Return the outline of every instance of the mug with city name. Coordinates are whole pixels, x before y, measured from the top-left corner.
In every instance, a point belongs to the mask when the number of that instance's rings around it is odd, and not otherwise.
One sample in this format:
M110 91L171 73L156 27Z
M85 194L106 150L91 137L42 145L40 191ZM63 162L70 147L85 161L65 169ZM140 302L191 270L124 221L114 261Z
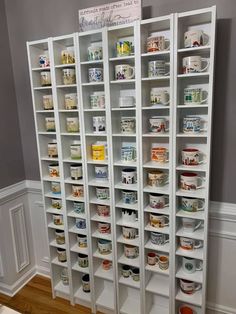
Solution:
M205 58L203 58L200 56L187 56L189 57L184 57L182 61L182 70L183 74L195 73L199 73L203 72L207 70L209 66L209 59ZM205 63L205 66L202 65Z
M190 212L189 213L193 212L202 211L204 210L205 204L203 200L197 198L183 197L182 197L180 202L181 202L180 206L182 207L180 208L186 212Z

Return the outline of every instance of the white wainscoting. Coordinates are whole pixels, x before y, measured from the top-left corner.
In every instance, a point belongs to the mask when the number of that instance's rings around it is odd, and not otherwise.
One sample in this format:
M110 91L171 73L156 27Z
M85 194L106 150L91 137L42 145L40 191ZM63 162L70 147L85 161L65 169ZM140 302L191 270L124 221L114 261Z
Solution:
M207 314L236 314L236 296L235 292L236 274L235 268L236 262L236 204L211 202L210 209L209 234L208 291ZM30 212L30 221L32 232L32 237L35 261L34 268L34 274L36 273L50 277L49 254L46 233L46 227L43 209L41 190L41 184L37 181L24 181L15 186L3 189L0 193L0 206L1 204L1 198L8 202L12 199L9 196L24 190L27 190L28 201ZM24 285L31 277L27 275L20 284ZM0 277L0 289L1 291L2 282ZM3 262L2 272L4 272L4 259ZM1 265L0 272L1 274Z

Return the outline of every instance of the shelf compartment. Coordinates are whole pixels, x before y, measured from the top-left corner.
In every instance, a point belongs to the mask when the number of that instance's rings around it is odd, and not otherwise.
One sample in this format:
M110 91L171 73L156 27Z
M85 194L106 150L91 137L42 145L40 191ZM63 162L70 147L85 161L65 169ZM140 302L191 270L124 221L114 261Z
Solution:
M127 265L139 268L140 266L140 261L139 257L133 259L129 258L127 258L124 254L118 259L118 263Z
M96 231L92 233L92 237L100 239L110 240L111 242L112 238L111 234L106 234L100 233L97 229Z
M149 314L169 314L169 308L160 306L156 304L153 304L149 312Z
M194 294L190 295L183 293L180 288L179 288L176 295L176 300L180 301L184 303L184 302L192 304L197 306L201 306L202 304L202 291L200 290L195 292Z
M89 254L88 247L84 248L79 247L77 243L73 245L70 249L70 251L77 253L81 253L87 255Z
M183 229L183 227L180 227L176 233L176 235L180 237L180 236L183 237L189 237L193 239L202 240L204 240L204 229L203 227L198 229L191 233L185 232Z
M78 265L78 261L77 263L76 261L72 267L72 270L82 273L87 274L89 274L89 267L81 267Z
M193 281L198 283L202 283L203 281L203 272L201 271L195 271L194 273L190 274L187 273L183 271L182 267L179 267L176 274L176 278L184 279L186 280Z
M143 168L159 169L169 169L169 162L165 163L159 163L154 161L150 161L145 163L144 162Z
M96 214L92 216L91 219L92 221L101 222L106 222L111 223L111 218L109 215L108 217L100 216L97 214Z
M80 229L75 226L73 226L69 228L69 232L77 234L86 235L87 235L88 231L87 232L87 228L83 229Z
M56 257L52 259L51 263L55 265L61 266L62 267L66 267L67 268L68 267L68 263L66 262L60 262L57 257Z
M138 211L139 209L138 203L131 204L127 204L123 203L122 199L120 202L119 200L118 204L117 202L115 206L118 208L122 208L134 210Z
M54 240L50 242L50 246L58 248L61 248L66 249L66 245L64 244L59 244L55 241L57 240Z
M121 235L117 237L117 242L120 243L127 244L135 246L139 246L139 238L131 239L127 239L122 236L124 235Z
M163 214L166 215L170 215L170 209L169 207L159 208L161 209L153 208L148 205L148 207L147 205L144 209L144 212L153 213Z
M61 295L66 296L66 298L68 298L70 294L69 287L69 285L62 285L64 284L60 281L55 285L54 289L57 295L58 293L60 297Z
M162 187L154 187L154 188L147 186L144 187L143 192L153 193L160 194L165 194L165 195L169 194L169 185L167 184L166 186Z
M176 251L176 255L180 256L184 256L196 259L203 260L203 248L196 249L191 251L189 250L182 249L181 247L178 247Z
M75 197L71 195L67 195L69 196L66 196L66 200L69 201L84 202L84 198L82 197Z
M88 302L91 302L91 295L90 291L89 293L84 292L82 286L75 292L74 297L74 298L80 300ZM79 301L75 300L76 303L79 303Z
M181 217L190 218L203 220L205 219L205 215L204 211L193 212L189 212L179 209L181 210L178 210L176 215L177 217Z
M146 286L146 291L166 297L169 296L169 278L166 276L155 274L156 275L152 275L148 282Z
M132 287L138 289L140 288L140 281L134 281L130 275L128 278L124 278L123 276L120 276L119 281L119 283L124 285Z
M48 224L48 228L54 229L63 230L65 229L64 225L56 225L52 222Z
M67 216L69 217L76 218L81 218L86 219L86 215L83 213L77 213L72 210L73 211L68 212Z
M93 257L99 258L104 260L105 259L111 261L112 261L113 257L112 252L108 254L104 255L106 254L102 254L97 250L93 253Z
M104 187L109 187L110 185L108 180L100 180L92 179L94 180L90 180L88 183L89 186L93 186Z
M115 189L127 190L136 191L138 190L138 184L126 184L119 183L115 184Z
M156 245L151 242L151 240L147 240L149 241L145 244L145 248L148 249L152 250L157 251L168 253L169 253L170 249L170 245L171 244L167 243L163 245Z
M124 226L138 229L139 227L139 223L138 221L132 222L125 222L122 218L120 219L115 223L120 226Z
M137 162L133 161L134 162L126 162L119 160L121 161L116 161L114 162L114 166L131 167L137 167Z
M169 234L170 229L169 226L166 226L162 228L156 228L151 226L149 222L145 227L145 231L149 231L156 232L160 233Z
M114 293L113 289L109 289L105 287L98 297L96 301L96 305L107 309L114 310Z
M120 304L121 304L120 309L120 314L131 314L129 313L141 314L141 310L140 305L141 307L140 300L140 292L138 289L132 288L128 286L121 284L120 285L120 293L121 297Z
M105 205L110 206L110 200L105 199L103 200L98 199L95 197L90 200L90 204L92 204Z
M102 278L106 280L113 281L113 275L114 271L112 267L108 270L104 270L101 264L100 264L96 271L95 270L94 276L99 277L97 278Z
M169 276L169 269L165 270L160 269L158 265L157 264L153 266L152 266L148 264L146 264L145 269L148 271L161 274L162 275Z

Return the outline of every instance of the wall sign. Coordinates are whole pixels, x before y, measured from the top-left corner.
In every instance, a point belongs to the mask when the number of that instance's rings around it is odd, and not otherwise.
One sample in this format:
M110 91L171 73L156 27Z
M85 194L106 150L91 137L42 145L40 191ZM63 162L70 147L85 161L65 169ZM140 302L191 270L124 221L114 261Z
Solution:
M90 30L97 29L107 26L113 26L130 23L136 20L141 20L141 0L125 0L123 1L119 1L107 4L85 9L79 10L78 14L79 18L79 31L81 32Z

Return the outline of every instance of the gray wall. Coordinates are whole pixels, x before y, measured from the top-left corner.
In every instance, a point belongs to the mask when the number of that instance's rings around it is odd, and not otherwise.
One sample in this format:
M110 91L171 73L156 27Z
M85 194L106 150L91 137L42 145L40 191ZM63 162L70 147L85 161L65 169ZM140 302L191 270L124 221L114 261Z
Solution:
M216 73L214 117L214 130L212 157L211 200L236 203L236 196L234 182L236 174L235 160L236 152L235 138L236 130L236 110L234 90L235 88L236 64L235 60L236 36L236 0L143 0L144 18L153 17L171 13L207 7L217 4L218 22L217 26ZM81 8L111 2L103 0L80 1L76 0L39 0L5 0L8 24L16 92L20 123L26 178L39 180L38 164L34 131L33 119L25 42L42 38L70 33L78 31L77 11Z
M21 141L15 93L10 51L8 34L6 18L4 1L0 1L0 50L1 64L0 87L0 164L0 188L13 184L22 180L25 178L23 157L21 145Z

